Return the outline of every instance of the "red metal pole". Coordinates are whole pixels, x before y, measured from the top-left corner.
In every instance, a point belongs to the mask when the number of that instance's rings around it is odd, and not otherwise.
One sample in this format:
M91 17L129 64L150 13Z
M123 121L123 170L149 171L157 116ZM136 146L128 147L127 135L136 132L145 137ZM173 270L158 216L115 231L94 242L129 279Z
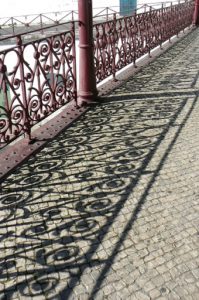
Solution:
M79 82L78 101L78 105L86 104L93 101L96 97L98 93L96 86L96 81L94 65L93 41L93 29L92 6L92 0L78 0L79 22Z
M193 25L198 26L199 24L199 0L195 0L195 8L193 18Z

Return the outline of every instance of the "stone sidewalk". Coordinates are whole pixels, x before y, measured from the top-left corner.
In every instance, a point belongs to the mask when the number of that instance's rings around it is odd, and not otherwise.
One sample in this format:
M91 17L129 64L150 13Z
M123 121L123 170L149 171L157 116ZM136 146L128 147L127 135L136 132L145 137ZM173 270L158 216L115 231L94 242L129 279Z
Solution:
M102 103L92 108L74 124L5 180L2 184L0 207L0 299L47 299L51 300L66 299L121 299L144 300L155 299L184 300L199 299L199 230L199 101L198 97L199 85L199 30L195 30L172 48L110 95L103 99Z

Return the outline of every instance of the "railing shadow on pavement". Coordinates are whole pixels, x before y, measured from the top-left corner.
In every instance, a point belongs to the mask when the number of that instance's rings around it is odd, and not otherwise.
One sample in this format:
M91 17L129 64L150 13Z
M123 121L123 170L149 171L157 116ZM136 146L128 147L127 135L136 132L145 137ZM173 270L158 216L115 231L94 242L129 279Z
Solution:
M197 95L193 95L192 105L176 128L176 132L152 171L148 167L159 147L173 126L189 100L187 96L182 94L175 97L166 96L162 98L154 93L152 97L136 100L127 95L121 101L105 102L91 109L74 124L39 153L11 175L2 183L0 224L1 236L1 257L0 270L1 282L6 281L7 286L4 292L6 299L11 299L18 294L21 297L33 297L45 294L49 300L56 296L62 299L69 299L76 285L81 281L81 277L87 268L101 267L101 271L93 286L89 299L93 299L100 288L104 279L143 206L147 195L192 111L197 100ZM107 238L110 229L112 225L125 226L107 257L98 257L98 251L102 242ZM124 206L130 199L134 209L129 219L122 225L117 220ZM145 190L138 198L133 199L133 192L140 185L140 180L143 175L149 177Z

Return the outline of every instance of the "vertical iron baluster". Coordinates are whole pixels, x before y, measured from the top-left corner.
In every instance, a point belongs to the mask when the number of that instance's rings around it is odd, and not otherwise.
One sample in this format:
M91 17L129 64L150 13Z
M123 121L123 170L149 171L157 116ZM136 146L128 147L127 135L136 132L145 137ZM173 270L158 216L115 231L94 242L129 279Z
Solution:
M133 57L134 68L137 68L136 62L137 56L137 46L139 38L139 34L140 34L138 29L137 16L137 12L135 11L134 15L134 19L135 31L133 33L133 38L134 46L133 44L134 52L134 59Z
M116 76L116 42L117 28L117 24L116 13L114 13L113 18L113 32L112 47L112 53L113 57L112 62L113 76L113 80L116 81L117 81Z
M73 20L71 23L71 31L73 39L72 49L73 63L73 73L72 71L73 75L74 89L74 97L76 104L77 107L77 79L76 62L76 40L75 27L75 23Z
M4 116L4 108L6 113L5 114L4 121L5 123L5 118L7 118L8 127L9 133L6 131L5 136L0 136L0 142L1 140L5 141L9 141L9 134L12 134L12 126L11 117L11 113L8 96L7 79L7 75L6 77L7 68L5 64L4 66L4 56L2 60L0 60L0 77L1 75L0 82L0 89L2 90L3 96L3 104L2 111ZM0 108L0 114L1 112L1 106ZM6 134L7 133L7 136Z
M22 40L21 36L17 36L17 42L19 58L19 69L20 73L21 89L22 94L21 95L22 102L25 114L24 115L24 131L28 136L29 140L31 140L31 129L30 116L28 110L28 106L27 95L24 70L24 52Z
M59 108L57 106L57 104L55 92L56 84L58 80L58 78L55 79L54 69L53 52L53 47L54 39L52 36L50 39L49 37L50 51L49 55L50 63L50 87L52 95L52 105L53 109Z
M163 50L162 44L163 42L164 22L164 6L163 2L161 8L160 13L160 17L159 22L160 22L159 26L160 26L159 32L160 38L160 49Z

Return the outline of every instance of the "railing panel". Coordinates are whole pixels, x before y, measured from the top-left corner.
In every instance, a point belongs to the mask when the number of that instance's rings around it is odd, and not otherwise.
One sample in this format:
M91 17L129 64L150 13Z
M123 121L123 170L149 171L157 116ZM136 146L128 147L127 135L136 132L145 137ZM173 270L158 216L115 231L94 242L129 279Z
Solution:
M122 18L116 19L116 15L112 20L101 23L94 24L93 28L94 34L94 52L95 60L96 78L98 83L105 79L111 75L115 76L116 72L131 63L135 64L136 60L146 53L150 53L150 51L172 37L192 24L194 8L194 1L189 1L168 7L149 11L144 13L136 14Z
M0 52L0 140L1 144L7 143L23 133L30 135L32 126L72 100L76 100L76 66L75 43L75 32L74 23L72 22L71 30L45 38L23 44L21 35L17 37L17 46Z

